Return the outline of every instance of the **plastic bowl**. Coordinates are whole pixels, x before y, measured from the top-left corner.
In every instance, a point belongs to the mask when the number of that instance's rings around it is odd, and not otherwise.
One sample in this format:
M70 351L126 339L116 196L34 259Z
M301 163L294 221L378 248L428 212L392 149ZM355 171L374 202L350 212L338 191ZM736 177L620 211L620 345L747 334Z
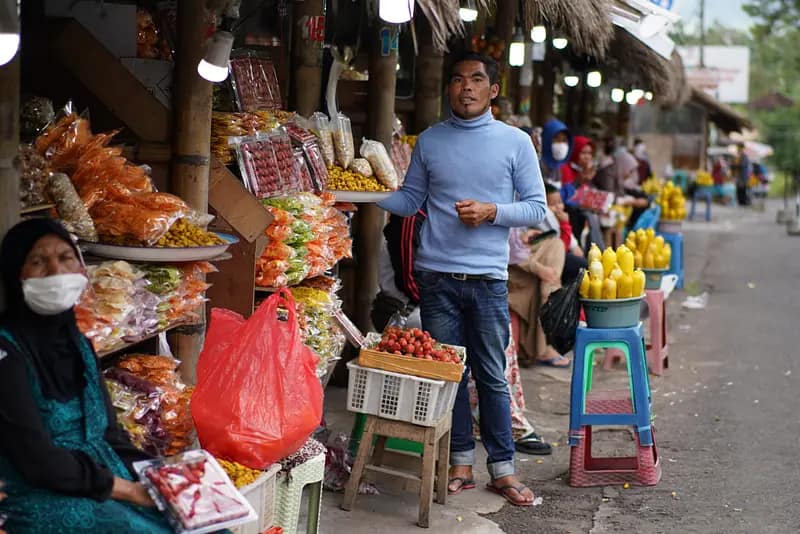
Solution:
M664 274L668 273L668 269L642 269L645 275L645 288L652 290L657 290L661 288L662 279Z
M625 328L636 326L640 321L640 315L641 303L643 296L632 298L608 300L580 299L585 311L587 326L590 328Z
M681 233L682 227L682 221L672 220L663 220L663 219L659 221L657 229L658 233L675 234Z

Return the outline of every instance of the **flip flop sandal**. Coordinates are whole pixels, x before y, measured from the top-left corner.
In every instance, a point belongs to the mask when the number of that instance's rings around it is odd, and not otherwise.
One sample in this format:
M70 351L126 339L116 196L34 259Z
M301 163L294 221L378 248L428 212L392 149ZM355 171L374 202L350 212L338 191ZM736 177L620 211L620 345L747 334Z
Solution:
M564 356L558 356L548 359L536 359L535 364L539 366L544 366L562 369L566 369L570 368L571 364L570 360ZM555 362L560 362L565 359L568 362L567 365L559 365Z
M466 479L462 477L453 477L448 479L448 495L454 496L460 494L463 490L476 489L476 484L473 479ZM449 489L452 483L456 481L460 483L458 487L454 490Z
M518 495L522 496L522 491L529 488L523 484L518 485L520 486L507 485L498 488L491 483L486 485L486 489L505 498L512 505L520 507L532 507L535 500L530 502L525 502L515 501L507 492L512 489L516 491Z
M552 448L550 444L544 441L542 437L533 432L515 441L515 448L517 452L535 455L548 455L552 453Z

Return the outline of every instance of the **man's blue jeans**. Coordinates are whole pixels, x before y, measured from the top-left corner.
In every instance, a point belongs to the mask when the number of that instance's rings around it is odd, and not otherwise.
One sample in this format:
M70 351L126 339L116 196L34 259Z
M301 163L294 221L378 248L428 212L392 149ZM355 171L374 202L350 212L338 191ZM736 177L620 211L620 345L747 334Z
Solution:
M420 287L421 301L420 305L422 325L436 339L442 343L465 346L467 351L467 368L459 387L453 414L451 441L451 465L473 465L475 460L472 418L467 385L470 369L475 379L479 400L481 437L488 454L488 469L493 480L514 474L514 446L511 422L509 387L505 375L506 358L505 350L509 340L509 317L507 284L505 280L472 279L459 281L448 274L420 271L415 273L415 278Z

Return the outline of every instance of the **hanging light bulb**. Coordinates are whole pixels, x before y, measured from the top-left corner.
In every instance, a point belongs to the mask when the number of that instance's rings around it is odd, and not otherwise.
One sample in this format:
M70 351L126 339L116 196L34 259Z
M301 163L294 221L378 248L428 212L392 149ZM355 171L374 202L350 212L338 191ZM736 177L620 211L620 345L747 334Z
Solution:
M573 75L565 75L563 79L565 85L569 87L575 87L579 84L580 80L579 76Z
M541 25L537 25L532 28L531 33L531 38L532 42L537 43L542 43L546 41L547 37L547 32L545 27Z
M611 100L616 103L621 103L625 98L625 92L623 89L619 88L613 88L611 91Z
M568 45L568 41L566 38L558 37L559 38L554 38L552 42L554 47L555 48L561 50L565 49Z
M644 90L638 89L633 89L632 88L631 93L633 93L637 101L637 102L643 98L645 94Z
M205 56L198 64L197 71L200 76L210 82L222 82L228 77L228 64L234 40L233 34L227 31L221 30L217 30L215 34L211 37Z
M20 29L18 13L18 3L14 0L2 0L2 5L0 5L0 67L11 61L16 55L19 48L20 40Z
M602 82L602 74L598 71L590 71L587 75L586 82L589 87L596 88L601 86Z
M415 0L380 0L379 5L379 17L383 20L390 23L399 24L409 22L413 17Z
M648 91L644 93L644 98L649 101L652 101L654 97L653 93L649 91Z
M639 102L640 98L634 91L630 91L625 95L625 99L627 103L631 105L635 105Z
M462 0L460 9L459 10L459 14L462 21L467 22L474 22L478 17L478 12L475 0Z
M509 64L514 67L521 67L525 62L525 48L524 35L522 32L521 28L517 27L509 49Z

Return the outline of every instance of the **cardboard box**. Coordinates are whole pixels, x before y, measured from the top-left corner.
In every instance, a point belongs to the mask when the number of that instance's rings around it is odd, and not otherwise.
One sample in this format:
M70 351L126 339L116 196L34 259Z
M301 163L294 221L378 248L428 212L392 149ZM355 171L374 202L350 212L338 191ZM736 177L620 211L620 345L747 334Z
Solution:
M121 61L130 71L147 89L156 98L168 109L171 107L174 63L170 61L153 59L135 58L122 58Z

